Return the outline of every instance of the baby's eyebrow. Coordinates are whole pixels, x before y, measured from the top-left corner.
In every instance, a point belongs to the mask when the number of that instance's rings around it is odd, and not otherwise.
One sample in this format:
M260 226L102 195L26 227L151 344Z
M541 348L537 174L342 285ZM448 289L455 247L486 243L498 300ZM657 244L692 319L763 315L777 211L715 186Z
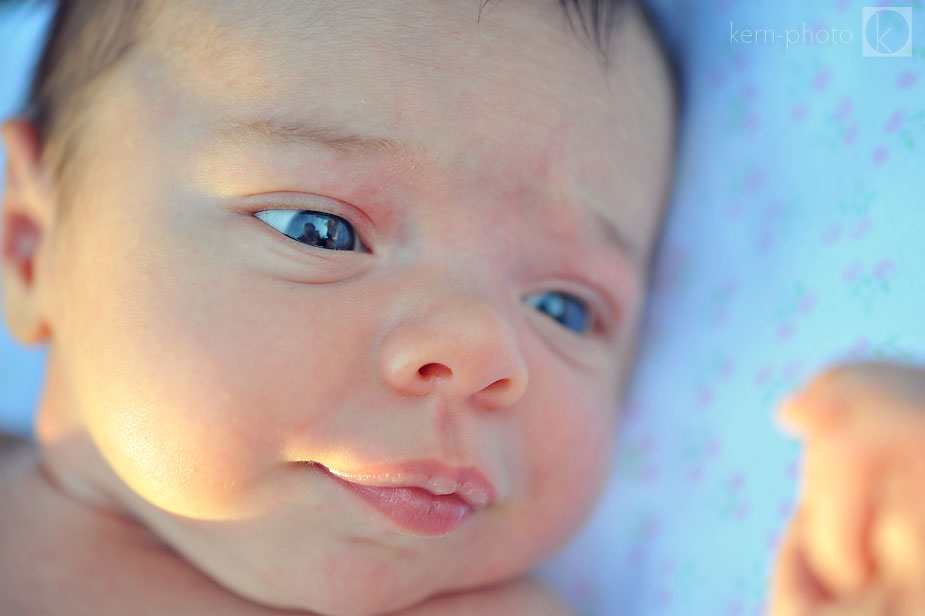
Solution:
M237 142L257 140L281 144L301 144L313 146L324 146L343 156L357 158L365 158L387 156L391 158L398 157L412 160L421 154L420 149L407 143L384 137L356 134L344 129L320 123L307 123L300 119L263 118L239 121L227 124L215 131L216 136Z
M623 256L627 258L635 265L641 265L641 258L639 251L634 242L632 242L627 234L611 220L595 210L585 209L585 214L588 218L588 224L593 228L599 229L604 243L617 249Z
M379 136L357 134L344 129L319 123L307 123L302 119L262 118L234 122L225 125L215 131L216 136L239 144L255 140L277 144L300 144L316 147L321 146L330 149L343 157L361 159L388 159L393 162L400 160L412 167L417 166L415 162L428 157L422 146ZM583 229L588 229L594 239L617 252L635 266L642 266L642 258L639 249L626 233L611 219L594 209L572 205L573 214L581 219Z

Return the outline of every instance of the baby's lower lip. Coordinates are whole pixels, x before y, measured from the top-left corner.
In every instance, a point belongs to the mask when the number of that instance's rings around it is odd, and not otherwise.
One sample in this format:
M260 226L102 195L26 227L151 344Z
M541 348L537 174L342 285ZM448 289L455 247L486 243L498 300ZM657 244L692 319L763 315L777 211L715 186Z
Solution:
M344 480L319 467L323 474L347 489L351 490L402 528L415 534L425 536L434 536L445 535L459 528L474 511L464 500L454 494L442 495L435 495L424 489L413 487L374 487L355 484Z

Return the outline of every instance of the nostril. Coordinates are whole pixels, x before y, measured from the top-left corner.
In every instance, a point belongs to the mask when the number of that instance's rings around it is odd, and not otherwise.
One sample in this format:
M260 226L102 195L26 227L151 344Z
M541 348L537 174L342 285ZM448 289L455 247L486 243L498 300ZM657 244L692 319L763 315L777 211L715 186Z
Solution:
M443 364L435 363L430 363L421 367L418 372L426 381L435 378L441 378L445 379L450 377L452 373L450 369Z
M486 387L484 391L489 392L499 391L497 390L503 391L507 389L511 386L511 379L506 378L496 381L487 387Z

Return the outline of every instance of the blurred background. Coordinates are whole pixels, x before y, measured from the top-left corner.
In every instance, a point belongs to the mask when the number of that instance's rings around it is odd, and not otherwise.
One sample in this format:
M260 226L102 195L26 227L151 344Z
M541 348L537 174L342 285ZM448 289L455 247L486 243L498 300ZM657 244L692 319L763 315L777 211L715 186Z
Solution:
M50 3L0 1L0 118L6 118L21 109L25 98L31 72L40 50L41 39L50 17ZM45 349L24 349L13 342L4 327L0 327L0 431L14 432L23 435L31 435L31 418L38 398L45 356ZM0 167L5 167L6 160L4 148L0 147ZM0 175L0 192L5 179Z

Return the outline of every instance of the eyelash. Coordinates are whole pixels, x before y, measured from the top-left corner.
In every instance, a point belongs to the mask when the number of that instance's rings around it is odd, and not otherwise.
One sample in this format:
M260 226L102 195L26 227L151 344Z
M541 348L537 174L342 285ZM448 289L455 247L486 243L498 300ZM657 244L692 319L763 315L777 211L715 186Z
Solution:
M306 246L312 246L319 249L341 251L336 249L313 245L302 242L288 232L290 226L298 216L307 214L316 217L335 219L350 227L354 236L353 247L360 246L363 252L369 252L357 231L356 226L344 217L336 214L319 210L271 208L254 212L253 216L287 237ZM602 329L602 322L599 308L595 306L595 302L588 301L571 292L560 290L539 292L528 296L524 303L538 309L538 304L549 303L541 300L535 301L528 298L541 297L548 294L557 295L580 303L587 314L585 330L579 331L570 328L558 321L554 316L547 314L549 318L555 321L575 336L584 337ZM306 224L303 228L303 233L301 237L305 236L305 230L311 226L313 231L319 235L316 239L320 239L317 225L310 225ZM278 223L287 221L279 226L287 230L277 229L270 221ZM564 309L566 318L569 313L568 309ZM355 252L353 249L346 252Z

